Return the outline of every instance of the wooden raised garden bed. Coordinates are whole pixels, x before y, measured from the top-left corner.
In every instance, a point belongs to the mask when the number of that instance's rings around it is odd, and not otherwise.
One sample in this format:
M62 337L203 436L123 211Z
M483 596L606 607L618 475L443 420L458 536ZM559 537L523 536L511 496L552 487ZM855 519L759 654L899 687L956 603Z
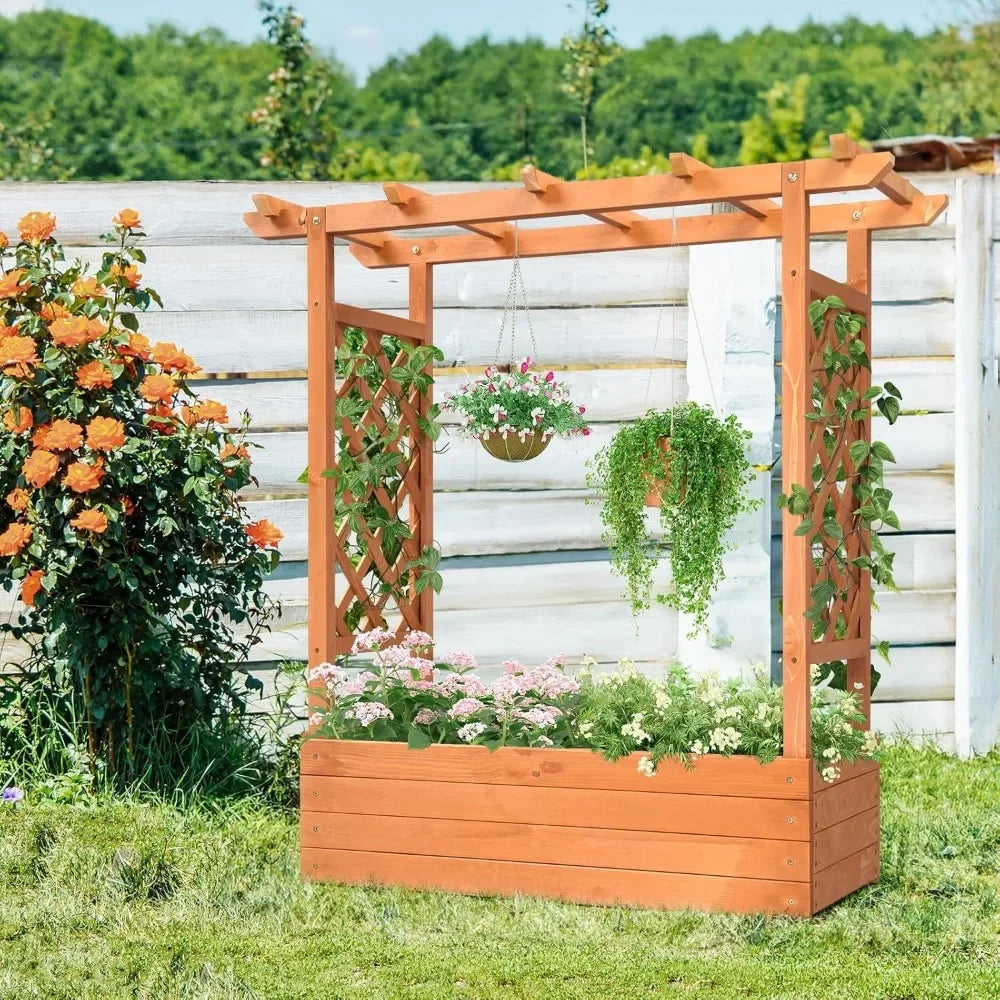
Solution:
M864 320L857 344L871 357L872 231L929 225L946 209L945 195L924 195L894 171L892 154L867 152L842 134L831 138L832 158L714 169L683 153L670 154L672 174L566 183L526 165L520 187L433 196L403 184L384 184L384 200L306 207L258 194L245 221L260 238L306 241L308 326L309 664L314 667L350 652L361 616L370 626L391 612L400 637L408 628L433 634L433 588L416 589L410 567L433 543L433 446L421 428L433 405L431 391L404 389L394 378L384 344L433 345L433 270L439 264L770 239L781 240L782 358L782 493L813 482L813 471L824 448L824 427L810 422L816 381L828 407L844 379L823 375L840 308ZM875 764L847 767L833 786L822 783L811 756L810 666L839 659L870 720L871 579L856 557L867 550L868 528L858 518L854 486L861 473L850 449L871 439L871 416L862 414L839 437L834 458L845 466L813 489L806 514L847 542L827 605L807 620L819 572L802 509L782 511L783 757L763 768L754 758L701 758L692 770L666 763L652 779L637 772L635 758L612 764L585 750L486 750L471 746L441 746L416 752L395 744L307 741L302 756L302 860L306 877L356 883L372 881L481 893L525 893L599 903L812 914L877 877L879 777ZM377 481L352 498L356 512L375 496L379 521L369 526L361 513L335 529L339 457L354 466L369 460L368 442L383 436L388 401L397 411L400 433L382 446L405 457L405 474L391 497ZM367 268L405 268L410 306L407 318L350 306L334 299L335 241ZM845 235L846 281L836 281L811 269L810 238ZM362 333L367 375L337 375L335 358L349 331ZM334 412L338 401L355 393L373 401L357 425ZM409 537L384 557L385 514L406 521ZM701 203L706 213L658 219L642 214L651 207L687 207ZM862 399L871 385L868 366L851 367L851 387ZM810 304L821 298L830 309L820 331L813 331ZM517 240L514 223L544 218L557 224L525 227ZM825 195L854 191L861 200L822 202ZM368 384L376 365L385 375L376 387ZM721 202L736 211L710 213Z
M591 751L438 746L415 752L401 744L313 739L303 745L301 797L302 874L305 878L355 884L386 883L417 888L504 895L522 893L587 903L811 915L879 877L879 771L874 762L845 765L837 783L824 784L811 760L782 758L763 766L755 758L706 756L692 769L664 761L652 779L636 772L637 755L610 763Z

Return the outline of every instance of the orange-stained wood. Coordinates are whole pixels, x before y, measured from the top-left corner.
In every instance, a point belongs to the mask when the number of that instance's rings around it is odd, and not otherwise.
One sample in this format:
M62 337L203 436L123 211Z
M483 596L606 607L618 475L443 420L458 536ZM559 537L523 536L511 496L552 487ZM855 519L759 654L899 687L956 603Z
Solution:
M838 282L831 278L813 270L809 274L809 291L815 297L822 297L835 296L841 299L850 311L865 314L870 306L870 301L866 292L857 289L849 284Z
M343 303L336 303L337 321L346 326L352 326L375 331L418 342L426 342L430 339L426 326L423 322L416 322L410 319L347 305Z
M505 785L487 785L453 782L328 777L303 774L301 781L302 810L497 822L639 830L719 836L735 833L752 838L807 841L809 837L809 800L781 800L750 796L744 797Z
M259 239L285 239L306 236L306 208L266 194L257 194L252 196L256 211L244 213L243 220Z
M870 638L852 638L854 639L810 641L808 645L808 656L810 663L823 663L838 659L845 660L855 657L860 657L870 660L871 653L870 646Z
M441 819L310 812L301 814L302 846L344 850L470 858L698 874L808 882L811 878L808 842L755 839L738 836L707 836L641 831Z
M694 177L697 173L712 170L711 166L683 152L671 152L669 156L672 172L675 176L687 179ZM733 199L727 203L755 218L762 219L772 212L780 210L780 204L770 199L743 200Z
M848 781L839 783L833 787L817 790L813 798L813 832L816 833L877 806L879 802L880 782L880 775L877 768Z
M783 757L763 766L756 757L708 755L697 759L690 768L676 761L662 761L653 777L642 776L635 767L642 755L637 753L613 763L586 749L500 748L492 753L482 746L436 745L416 753L401 743L310 739L301 748L301 770L303 775L408 779L483 784L514 785L723 796L754 796L781 799L807 799L811 794L815 766L811 760Z
M834 159L842 161L853 159L865 150L855 141L843 133L830 135L831 152Z
M425 437L414 441L414 447L419 449L417 469L417 489L410 503L410 526L416 540L419 553L434 545L433 496L433 442ZM424 342L433 343L433 270L431 265L424 263L410 264L408 271L408 301L410 322L422 330ZM416 599L421 630L433 635L434 590L428 586ZM433 402L433 385L419 400L419 417L428 420ZM429 362L425 371L430 375L433 368L433 362Z
M879 876L879 844L875 843L864 847L854 854L816 874L813 881L812 900L812 912L817 913L833 903L867 884L877 881Z
M680 217L675 220L646 219L623 231L603 225L576 225L520 230L518 241L518 256L531 257L773 239L781 236L781 214L779 210L762 220L739 214L704 215ZM426 263L451 263L509 259L513 256L513 243L471 235L402 238L389 236L378 251L352 245L351 252L365 267L374 268L409 266L414 258L413 247L419 249L419 258ZM816 206L811 213L812 235L839 233L856 229L895 229L927 225L939 216L947 206L946 195L922 196L912 205L904 207L883 201Z
M308 626L309 665L333 660L338 651L335 641L335 550L334 516L336 480L322 474L336 467L336 437L334 424L336 325L337 319L334 298L334 263L333 240L327 232L324 207L308 210L307 251L308 455L308 502L307 525L309 549L308 591L310 611Z
M871 643L872 639L871 572L864 568L860 573L859 599L855 601L853 614L861 642L866 648L859 654L846 657L848 691L858 691L861 710L866 720L866 729L871 727ZM872 243L870 231L855 231L847 233L847 284L861 296L861 307L857 311L864 315L866 323L861 336L869 359L873 356L872 309ZM863 528L859 520L854 541L857 555L869 551L871 542L870 530ZM871 370L863 367L858 374L856 389L862 397L871 385ZM870 441L873 432L870 411L862 423L861 437Z
M837 764L840 774L834 782L827 782L822 779L818 766L813 769L812 778L812 788L813 794L830 789L861 776L878 771L878 763L873 760L862 759L852 763L843 760Z
M880 819L878 805L826 828L816 833L814 839L812 866L814 872L818 872L879 841L879 825Z
M522 182L526 190L541 196L554 189L559 185L565 183L531 165L527 165L521 170ZM645 221L644 217L637 213L629 211L623 212L605 213L592 211L585 213L590 217L621 230L628 231L635 223ZM466 226L471 229L475 227Z
M663 175L552 183L540 194L524 187L441 195L416 194L401 205L380 201L328 206L327 231L343 234L429 226L457 225L570 215L637 210L644 208L775 197L781 193L787 164L764 164L721 168L699 173L689 179ZM892 171L893 157L888 153L863 154L850 161L812 160L800 164L805 188L809 193L855 190L874 187Z
M330 880L351 884L384 883L424 889L439 889L485 895L530 895L593 904L623 904L642 907L689 909L732 912L809 915L808 883L684 874L402 854L303 848L301 864L304 878Z
M895 203L903 205L911 204L919 194L916 188L905 178L897 174L893 171L886 174L875 186L879 190Z
M783 164L781 270L782 316L782 490L789 497L795 484L806 485L807 492L812 481L808 449L809 425L805 418L810 406L809 352L813 334L808 312L810 207L804 180L804 163ZM782 517L782 577L783 627L782 664L784 711L784 754L798 758L811 757L810 678L808 622L803 618L808 606L808 584L811 561L808 538L794 534L802 519L785 508Z

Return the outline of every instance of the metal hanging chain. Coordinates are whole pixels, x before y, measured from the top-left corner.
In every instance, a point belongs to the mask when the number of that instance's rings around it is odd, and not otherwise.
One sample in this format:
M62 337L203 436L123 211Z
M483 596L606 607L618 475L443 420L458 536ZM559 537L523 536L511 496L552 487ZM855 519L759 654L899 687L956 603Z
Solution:
M518 290L520 293L521 305L527 325L531 347L531 356L533 360L538 353L518 250L518 223L514 221L514 242L513 265L508 285L502 317L495 350L495 361L499 362L501 349L508 316L510 317L510 364L512 371L516 358L516 321L518 305Z

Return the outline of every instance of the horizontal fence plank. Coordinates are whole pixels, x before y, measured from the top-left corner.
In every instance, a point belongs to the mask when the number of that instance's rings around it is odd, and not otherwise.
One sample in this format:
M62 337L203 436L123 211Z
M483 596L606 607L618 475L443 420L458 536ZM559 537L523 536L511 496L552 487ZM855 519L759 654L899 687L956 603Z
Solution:
M813 763L802 759L781 758L764 765L754 757L706 755L689 768L677 761L663 761L651 778L638 773L636 766L643 754L635 753L612 763L590 750L570 749L553 750L503 747L491 753L483 747L436 745L418 753L399 743L311 739L302 744L301 773L314 775L461 782L477 784L600 789L643 792L749 796L788 799L807 799L810 794Z
M585 406L587 421L610 422L639 418L649 409L665 409L686 398L686 375L682 366L667 368L594 369L559 373L559 380L569 388L574 403ZM307 423L307 389L305 379L228 379L198 382L194 387L201 394L228 405L231 420L236 423L244 410L251 414L251 426L257 429L305 427ZM435 380L435 398L439 403L477 376L464 374L440 376ZM447 409L442 415L442 424L458 424L458 416Z
M809 915L810 892L806 883L699 875L471 859L303 848L301 858L303 877L352 884L385 883L421 889L436 889L477 894L542 896L584 903L607 904L619 903L630 906L734 912Z
M807 882L810 878L809 845L803 842L757 839L735 836L713 837L640 831L611 830L473 821L303 812L301 822L303 847L435 857L427 862L432 868L437 857L466 858L636 870L653 873L666 872Z
M332 812L517 823L726 836L739 829L741 836L782 841L804 841L809 839L809 804L807 800L780 800L757 796L726 796L506 785L302 775L301 800L303 811Z
M913 736L928 735L942 737L941 744L947 748L950 742L953 748L954 732L954 699L937 699L924 701L884 702L873 705L873 726L884 734L891 735L895 733Z
M148 263L142 267L145 283L157 288L168 311L229 311L235 302L250 310L303 310L305 306L305 246L259 242L248 246L164 246L150 252ZM539 258L523 265L530 305L628 306L686 299L688 262L687 247L617 254L599 253L579 256L569 268L561 258ZM469 306L503 308L510 272L508 260L435 266L435 301L438 306ZM334 263L338 301L369 309L403 309L408 301L406 270L372 271L361 266L344 246L337 246ZM88 247L79 249L78 256L94 264L100 260L102 249Z
M435 456L435 486L446 491L523 489L581 489L585 487L586 461L611 440L619 424L594 424L589 436L552 440L544 454L530 462L504 463L489 455L477 441L445 432L438 444L445 449ZM872 433L891 448L897 460L893 472L948 470L954 462L954 419L952 413L902 417L894 426L880 420ZM251 438L262 447L253 453L254 473L265 493L293 489L306 464L306 435L304 431L255 433Z

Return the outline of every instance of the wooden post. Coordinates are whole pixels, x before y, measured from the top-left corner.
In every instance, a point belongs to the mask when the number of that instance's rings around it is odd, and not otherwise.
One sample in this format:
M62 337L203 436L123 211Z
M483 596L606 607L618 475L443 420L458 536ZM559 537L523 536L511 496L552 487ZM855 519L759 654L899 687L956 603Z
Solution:
M335 546L334 520L336 480L322 475L336 465L334 413L336 328L334 298L334 240L326 231L326 208L307 209L307 299L308 311L307 334L308 382L308 510L307 514L309 619L308 624L308 660L310 665L333 661L336 654L334 572Z
M866 729L871 726L871 627L872 605L870 570L861 570L859 585L861 595L856 613L860 638L865 641L866 649L864 655L847 659L847 690L858 694L860 707L866 719ZM871 259L872 244L871 229L847 231L847 284L866 296L868 307L865 313L866 323L861 335L868 357L872 358ZM871 386L871 369L862 369L855 387L862 396ZM862 528L859 551L869 551L870 531ZM863 436L866 440L871 441L871 415L865 417Z
M787 496L798 483L811 492L812 477L808 457L808 424L805 418L810 400L809 345L812 331L808 313L809 249L809 202L805 184L805 163L782 164L782 237L781 241L782 345L782 489ZM807 537L794 535L801 519L784 509L782 520L783 557L782 580L783 643L782 650L784 756L799 758L811 757L810 673L808 624L804 616L808 606L808 584L811 553Z
M418 478L419 511L416 499L411 498L411 521L416 520L418 546L421 552L434 543L433 512L434 507L433 490L433 443L429 438L418 436L419 457ZM433 343L433 266L422 263L409 265L409 319L424 325L427 333L427 343ZM433 589L428 587L419 596L418 611L421 628L433 636ZM427 417L433 402L433 386L421 398L419 412L420 416ZM428 364L428 371L434 366Z

